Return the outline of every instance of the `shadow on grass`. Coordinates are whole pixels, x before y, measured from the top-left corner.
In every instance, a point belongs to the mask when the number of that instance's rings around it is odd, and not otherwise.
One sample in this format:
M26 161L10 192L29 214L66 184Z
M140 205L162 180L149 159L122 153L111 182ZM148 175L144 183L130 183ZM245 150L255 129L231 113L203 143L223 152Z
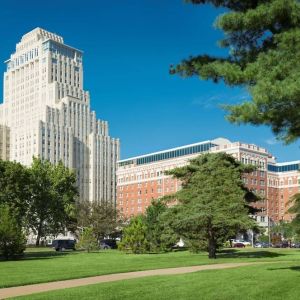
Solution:
M296 271L300 271L300 266L292 266L290 267L273 268L268 268L267 270L271 271L288 270Z
M8 260L3 257L0 257L0 262L15 261L35 260L46 259L51 259L61 257L66 257L64 256L71 254L68 252L60 252L42 251L36 251L32 252L27 252L23 255L18 257L16 257L13 259L8 259Z
M54 250L41 248L40 250L37 248L33 248L33 250L25 251L24 255L17 257L8 259L8 260L1 256L0 257L0 262L13 261L17 261L36 260L53 259L57 258L61 258L65 257L69 255L74 255L87 252L80 250L72 251L74 250L66 250L61 252L57 252ZM106 253L103 251L93 251L89 253Z
M41 259L50 259L60 257L64 257L68 255L72 254L75 252L67 251L59 252L48 250L50 251L40 251L26 252L22 260L26 260Z
M260 251L239 251L235 249L227 249L225 250L221 250L217 255L218 258L264 258L274 258L284 256L288 254L272 252L262 250Z
M36 251L36 249L33 251L24 252L26 253L25 254L22 258L18 259L23 261L26 260L54 259L57 258L61 258L65 257L69 255L76 255L82 253L87 253L87 252L80 250L72 251L74 250L66 250L61 252L57 252L53 250L53 252L50 248L49 251L42 250L40 251ZM96 253L99 254L103 254L106 252L104 251L91 251L90 254Z

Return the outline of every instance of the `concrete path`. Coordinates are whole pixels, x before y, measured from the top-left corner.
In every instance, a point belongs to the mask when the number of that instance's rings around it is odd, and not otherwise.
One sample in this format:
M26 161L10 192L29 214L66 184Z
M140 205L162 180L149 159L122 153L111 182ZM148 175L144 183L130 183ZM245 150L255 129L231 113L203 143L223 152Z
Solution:
M0 299L6 299L12 297L22 296L37 293L56 290L61 289L77 287L93 284L117 281L150 276L161 275L170 275L183 274L195 272L205 270L212 270L232 268L246 266L258 263L253 263L231 263L215 264L195 266L151 270L131 272L97 276L84 278L74 279L45 283L14 287L0 289Z

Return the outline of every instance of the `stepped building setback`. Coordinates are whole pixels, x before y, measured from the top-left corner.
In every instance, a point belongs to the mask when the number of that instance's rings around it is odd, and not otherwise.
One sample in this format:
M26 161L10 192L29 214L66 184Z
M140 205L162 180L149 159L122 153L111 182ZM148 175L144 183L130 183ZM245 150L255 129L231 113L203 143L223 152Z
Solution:
M3 103L0 107L0 154L2 158L20 162L25 165L31 165L33 155L54 163L61 161L68 167L76 171L81 201L115 202L116 188L116 163L119 158L119 140L109 137L108 122L97 119L95 111L91 111L89 93L83 89L83 52L65 44L62 37L40 28L37 28L23 36L21 40L16 46L16 50L6 62L7 69L4 75L4 96ZM9 140L9 146L5 145L5 140ZM5 156L9 147L9 157Z
M270 224L282 220L291 220L293 216L286 212L291 205L289 201L292 196L299 191L300 183L299 185L300 176L299 169L300 161L281 163L276 163L275 158L265 149L252 144L233 142L223 138L219 138L214 140L201 142L194 144L166 150L118 161L117 180L117 207L123 213L125 217L129 217L146 212L146 208L150 205L152 200L175 192L181 189L181 185L180 181L164 174L165 171L188 164L189 160L203 153L209 153L225 152L232 155L236 159L245 164L251 164L257 166L257 170L249 174L244 174L243 179L246 186L253 191L261 195L265 200L259 201L254 205L262 210L254 216L260 225L266 227Z

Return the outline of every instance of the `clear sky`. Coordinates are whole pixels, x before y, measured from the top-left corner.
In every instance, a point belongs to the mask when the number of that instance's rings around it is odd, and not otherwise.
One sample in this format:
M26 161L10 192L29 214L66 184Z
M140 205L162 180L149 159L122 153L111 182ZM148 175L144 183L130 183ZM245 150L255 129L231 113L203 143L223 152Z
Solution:
M217 47L217 40L222 37L222 33L213 28L213 20L221 12L210 6L196 6L185 4L183 0L121 0L117 1L101 0L53 0L49 1L33 0L11 0L0 2L0 60L5 61L14 50L22 35L36 27L40 27L63 36L66 43L84 51L84 88L90 91L92 108L96 111L99 118L109 121L111 135L121 139L121 154L122 158L138 155L223 136L233 141L253 143L266 148L281 161L300 159L299 150L299 142L286 146L276 140L270 129L265 127L239 126L230 124L224 119L225 113L218 106L222 103L236 103L247 96L246 92L195 78L182 79L178 76L169 76L169 66L192 54L208 53L218 55L227 54ZM0 72L6 70L3 63ZM0 93L2 96L2 81Z

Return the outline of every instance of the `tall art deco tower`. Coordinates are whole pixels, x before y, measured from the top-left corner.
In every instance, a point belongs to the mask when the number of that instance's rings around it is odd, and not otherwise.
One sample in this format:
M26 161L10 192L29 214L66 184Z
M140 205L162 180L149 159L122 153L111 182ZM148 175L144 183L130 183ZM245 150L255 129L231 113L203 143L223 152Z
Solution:
M4 96L3 103L0 107L0 123L2 127L2 133L9 134L9 152L9 159L27 165L31 164L33 156L38 156L51 162L56 163L61 160L66 166L76 171L80 193L80 199L84 200L115 203L116 187L116 163L119 158L119 140L109 137L108 122L97 119L95 112L91 111L89 93L83 89L83 76L82 51L64 44L63 38L40 28L37 28L23 36L21 40L16 46L16 50L6 62L7 69L4 75Z

